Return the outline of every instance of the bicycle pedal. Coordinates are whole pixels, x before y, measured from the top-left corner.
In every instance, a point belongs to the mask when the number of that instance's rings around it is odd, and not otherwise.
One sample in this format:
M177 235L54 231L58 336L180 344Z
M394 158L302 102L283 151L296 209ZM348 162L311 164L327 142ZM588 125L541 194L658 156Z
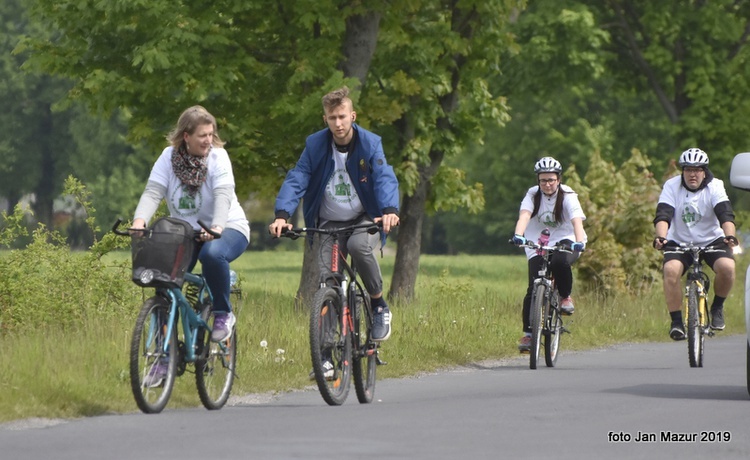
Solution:
M379 356L376 356L376 365L380 366L381 365L386 365L389 364L385 361L381 360Z
M564 327L562 327L561 330L561 332L571 334L572 332L566 328Z

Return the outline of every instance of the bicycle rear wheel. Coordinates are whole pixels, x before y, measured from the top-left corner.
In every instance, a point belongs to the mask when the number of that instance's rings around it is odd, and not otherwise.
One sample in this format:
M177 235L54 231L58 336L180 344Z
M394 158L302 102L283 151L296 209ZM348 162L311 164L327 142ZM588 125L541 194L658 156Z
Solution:
M235 375L236 363L236 351L237 335L235 326L230 337L222 342L216 343L211 341L209 332L201 327L198 335L200 345L199 356L195 363L196 375L196 385L200 400L206 409L213 410L221 409L227 402L231 392ZM202 320L207 321L211 315L211 304L203 305L201 313Z
M530 369L536 369L538 360L540 355L542 332L548 306L546 293L547 287L544 283L539 283L534 289L531 305L530 320L532 331L532 338L530 352Z
M352 374L351 341L347 334L342 314L343 308L340 304L340 299L336 291L328 286L318 290L314 296L310 314L310 343L313 372L320 394L329 405L341 405L346 399L349 391ZM323 367L327 361L332 365L332 369Z
M168 327L170 303L159 295L146 300L137 318L131 341L130 356L130 379L131 387L136 403L141 411L145 413L158 413L162 411L170 398L175 380L178 354L177 349L176 325L173 326L173 333L167 338L165 337ZM168 341L166 351L164 345Z
M694 282L690 282L688 287L687 304L687 331L689 363L691 367L703 367L703 354L704 336L702 332L699 310L699 300L698 285Z
M547 316L548 325L544 332L545 363L549 367L554 367L557 359L561 336L563 332L562 325L562 319L558 308L553 308L550 306L548 307L549 313ZM555 291L553 293L557 298L557 292ZM559 300L555 303L559 304Z
M353 344L353 362L354 384L358 401L363 404L370 403L373 399L376 379L377 357L377 344L369 339L372 322L372 316L369 298L359 284L353 284L350 297L353 307L351 312L354 319L354 332L352 336Z

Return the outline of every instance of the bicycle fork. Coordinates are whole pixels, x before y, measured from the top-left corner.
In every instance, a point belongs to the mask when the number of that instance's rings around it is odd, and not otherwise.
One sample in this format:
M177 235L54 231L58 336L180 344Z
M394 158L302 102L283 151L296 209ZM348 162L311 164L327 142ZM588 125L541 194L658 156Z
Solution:
M707 306L706 287L704 287L704 282L700 279L689 280L694 282L697 288L698 299L697 308L698 319L702 334L710 336L714 336L714 333L709 326L709 322ZM689 299L690 281L685 288L683 314L685 318L689 318Z

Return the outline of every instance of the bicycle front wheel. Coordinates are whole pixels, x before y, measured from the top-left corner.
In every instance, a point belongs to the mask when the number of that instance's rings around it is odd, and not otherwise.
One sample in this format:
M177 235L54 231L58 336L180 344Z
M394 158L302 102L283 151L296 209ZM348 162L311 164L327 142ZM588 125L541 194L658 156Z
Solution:
M532 330L532 338L530 352L530 369L536 369L538 360L540 356L541 344L541 340L543 333L544 320L546 316L548 307L547 290L547 286L540 282L534 289L531 306L530 319Z
M690 367L703 367L703 353L704 337L701 326L701 320L699 312L699 303L702 299L699 298L698 286L695 282L691 282L688 287L687 300L687 326L688 354Z
M340 405L347 399L352 375L351 343L345 323L346 319L342 317L343 310L339 296L333 288L327 287L319 289L314 296L310 314L310 343L313 372L320 394L329 405Z
M145 413L159 413L164 409L171 395L175 379L178 353L176 331L174 327L171 335L166 338L169 318L169 302L160 296L156 296L146 300L137 318L131 341L130 356L130 377L131 387L136 403L141 411Z
M369 298L359 284L353 284L350 297L353 301L352 315L354 319L354 332L352 336L353 344L353 362L354 384L358 401L364 404L369 403L373 400L375 387L377 362L377 343L371 341L369 336L372 323L372 315Z
M204 329L200 329L201 349L195 364L196 374L196 385L200 400L206 409L213 410L221 409L229 399L235 375L236 363L236 349L237 339L235 326L229 338L217 343L211 341L209 332ZM208 321L211 314L211 307L209 303L202 309L201 316L204 321Z
M562 319L558 308L548 307L549 313L546 317L547 317L548 324L544 332L545 363L549 367L554 367L557 359L561 336L563 332L562 323ZM554 294L557 298L557 293L555 290Z

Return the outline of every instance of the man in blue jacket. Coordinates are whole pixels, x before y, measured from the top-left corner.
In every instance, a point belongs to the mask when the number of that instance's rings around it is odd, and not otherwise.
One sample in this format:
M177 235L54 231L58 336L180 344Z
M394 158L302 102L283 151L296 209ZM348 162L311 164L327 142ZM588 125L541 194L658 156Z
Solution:
M277 196L275 207L275 221L269 225L269 232L278 238L283 230L293 228L287 221L303 198L303 213L306 227L335 228L370 222L382 222L382 237L364 232L353 234L345 244L356 265L372 301L374 320L372 340L383 341L390 337L391 313L383 297L383 281L379 265L373 251L378 244L384 242L386 234L399 223L398 211L399 201L398 181L391 166L387 163L379 136L355 124L356 116L348 88L344 87L326 94L322 99L325 121L328 127L309 136L306 140L305 147L295 167L289 171ZM320 269L330 270L330 261Z

